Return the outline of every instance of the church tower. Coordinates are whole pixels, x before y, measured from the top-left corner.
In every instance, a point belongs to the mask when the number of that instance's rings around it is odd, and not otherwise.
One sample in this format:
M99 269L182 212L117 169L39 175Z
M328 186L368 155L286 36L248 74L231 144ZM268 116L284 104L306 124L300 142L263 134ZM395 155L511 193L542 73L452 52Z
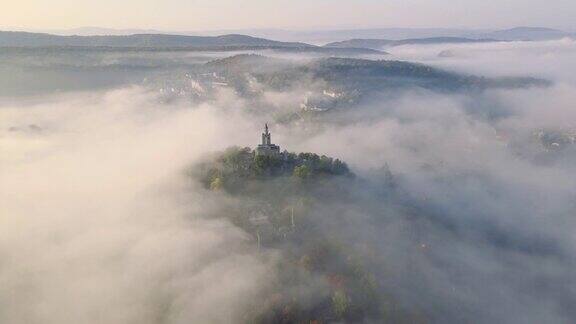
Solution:
M271 139L271 134L269 131L268 125L266 123L265 126L265 130L263 134L262 132L262 143L257 147L256 152L257 155L260 155L275 156L280 154L280 148L278 145L272 144Z
M262 145L271 145L271 135L269 132L268 126L266 122L265 127L265 131L266 132L262 133Z

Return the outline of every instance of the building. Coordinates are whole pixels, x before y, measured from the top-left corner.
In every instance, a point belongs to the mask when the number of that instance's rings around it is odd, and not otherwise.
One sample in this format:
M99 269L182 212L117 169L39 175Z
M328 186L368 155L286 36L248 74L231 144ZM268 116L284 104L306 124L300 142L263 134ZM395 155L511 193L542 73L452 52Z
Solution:
M262 143L257 146L256 151L256 155L275 156L281 155L280 154L280 148L278 145L272 144L271 139L271 135L268 128L267 124L265 124L265 131L262 135Z

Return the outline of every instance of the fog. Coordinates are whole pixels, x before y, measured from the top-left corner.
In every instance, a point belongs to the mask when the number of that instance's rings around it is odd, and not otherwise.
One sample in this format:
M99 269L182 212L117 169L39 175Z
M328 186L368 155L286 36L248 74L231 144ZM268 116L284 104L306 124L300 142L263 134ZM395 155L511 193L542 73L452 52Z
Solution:
M157 108L154 96L138 88L61 96L28 104L2 107L1 204L2 208L0 253L3 265L0 276L0 319L4 323L133 323L234 322L246 297L255 292L271 274L264 261L247 244L250 240L246 234L224 222L203 220L202 215L210 206L210 199L199 195L182 196L191 184L181 177L181 169L204 152L226 147L222 138L242 138L241 118L231 120L211 107L198 107L195 111L176 106ZM40 131L7 131L6 125L39 125Z
M399 46L386 50L394 56L401 59L426 63L441 67L489 76L522 75L528 74L552 79L556 81L575 82L574 75L569 72L574 66L573 58L576 45L576 41L569 38L559 40L533 42L525 41L466 44L411 45Z
M168 101L155 88L131 83L62 93L5 96L0 104L0 323L238 323L260 294L275 282L282 251L272 248L258 251L253 235L227 221L225 217L211 218L237 197L208 191L184 173L186 168L229 146L256 146L262 124L284 109L291 111L300 93L265 92L271 111L251 110L246 99L224 88L211 102L192 102L178 98ZM505 44L405 46L392 49L394 58L418 61L458 72L491 76L528 75L555 81L549 88L486 91L474 94L443 94L412 90L392 98L380 98L312 120L273 124L274 142L291 151L324 154L345 160L360 179L369 179L367 187L358 189L369 206L324 206L325 230L351 244L357 239L372 242L379 255L372 266L384 288L404 305L411 305L422 311L428 323L570 323L576 319L572 305L576 302L574 195L576 191L573 142L559 149L541 144L536 134L542 130L574 134L576 88L573 74L576 51L573 40ZM376 190L384 166L388 165L399 188L392 198L383 199ZM389 205L385 222L374 224L364 212ZM390 200L418 209L418 216L409 215ZM342 219L330 219L331 207L348 216L345 227ZM426 247L423 253L410 250L413 245ZM408 227L419 231L416 236L401 229Z

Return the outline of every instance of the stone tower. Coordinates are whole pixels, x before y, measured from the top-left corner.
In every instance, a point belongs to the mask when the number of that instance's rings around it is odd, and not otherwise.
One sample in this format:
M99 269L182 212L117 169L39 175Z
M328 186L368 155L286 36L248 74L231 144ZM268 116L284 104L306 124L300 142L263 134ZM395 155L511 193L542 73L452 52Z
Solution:
M257 147L256 152L257 155L265 155L270 156L270 155L274 156L280 154L280 148L278 145L272 144L271 139L271 134L269 131L268 126L269 125L265 124L265 131L262 135L262 143Z

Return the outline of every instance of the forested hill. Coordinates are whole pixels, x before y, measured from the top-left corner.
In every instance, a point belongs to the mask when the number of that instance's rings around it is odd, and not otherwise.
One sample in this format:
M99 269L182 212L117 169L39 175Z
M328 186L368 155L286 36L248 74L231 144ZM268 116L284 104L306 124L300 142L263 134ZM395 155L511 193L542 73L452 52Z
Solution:
M68 46L83 47L139 47L143 48L160 47L208 47L231 46L267 46L300 48L315 47L312 45L296 42L283 42L248 36L235 34L218 36L194 36L178 35L156 34L140 34L121 36L104 35L102 36L63 36L40 33L14 32L0 31L0 47L64 47Z
M498 40L492 39L476 39L457 37L435 37L431 38L423 38L399 40L377 39L353 39L326 44L325 47L330 48L350 48L348 47L375 49L379 50L384 48L388 48L405 45L420 45L443 44L462 44L475 43L498 42Z
M202 163L191 168L191 176L194 181L200 181L208 192L216 197L223 195L234 197L207 217L224 218L242 229L251 236L253 247L263 252L269 250L279 255L277 267L278 275L275 283L259 297L254 299L252 307L245 312L243 323L326 323L333 322L364 323L371 322L418 323L420 315L416 310L401 305L378 278L372 268L374 250L366 248L368 243L363 237L355 237L352 243L342 233L356 222L355 212L367 212L377 204L367 203L366 196L358 193L362 192L363 180L356 178L343 161L313 153L285 153L274 156L257 155L249 148L234 147L213 156ZM383 189L375 199L381 203L385 199L387 191ZM372 211L373 216L381 213ZM357 250L356 245L364 247ZM392 178L388 171L387 178Z
M373 92L378 92L401 88L421 88L440 91L479 90L490 88L517 88L535 86L547 86L550 82L540 79L525 77L490 78L447 71L426 65L409 62L389 60L373 60L350 58L323 58L303 63L294 61L272 58L256 55L239 55L207 63L205 69L209 71L216 71L231 80L241 88L247 88L242 76L249 74L261 83L273 89L280 91L299 87L304 82L320 82L327 85L330 90L344 94L340 97L348 98L351 93L361 96Z
M324 179L334 177L355 177L346 164L338 159L334 159L323 155L322 156L312 153L293 153L285 152L276 156L258 155L249 148L232 147L223 152L201 166L201 180L205 187L214 190L224 190L234 193L240 193L246 190L246 183L252 181L263 181L278 178L282 178L302 181Z

